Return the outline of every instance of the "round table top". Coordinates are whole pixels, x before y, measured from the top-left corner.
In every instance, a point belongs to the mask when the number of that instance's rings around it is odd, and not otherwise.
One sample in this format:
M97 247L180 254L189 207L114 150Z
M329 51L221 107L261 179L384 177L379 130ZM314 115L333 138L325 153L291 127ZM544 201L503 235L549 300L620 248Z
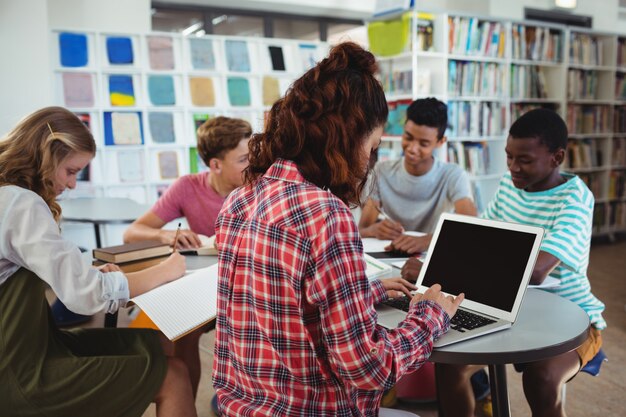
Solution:
M97 223L127 223L132 222L141 216L150 209L150 205L140 204L129 198L97 197L92 198L81 198L58 200L62 210L62 219L66 221Z
M590 323L588 315L579 306L560 296L538 289L527 289L517 320L511 328L465 341L434 349L429 360L433 362L457 364L500 364L529 362L549 358L576 349L586 340Z

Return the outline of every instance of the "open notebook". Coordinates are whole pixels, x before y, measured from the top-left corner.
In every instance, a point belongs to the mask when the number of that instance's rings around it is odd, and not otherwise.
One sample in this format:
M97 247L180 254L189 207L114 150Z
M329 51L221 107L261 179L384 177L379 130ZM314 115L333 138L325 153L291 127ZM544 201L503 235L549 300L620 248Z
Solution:
M138 305L170 340L176 340L208 322L216 317L217 299L218 265L216 264L209 267L193 271L180 279L167 283L131 299L134 303Z
M198 234L201 243L200 247L193 249L184 249L179 251L182 253L194 253L197 255L212 255L216 256L218 253L217 249L215 245L215 235L208 237L206 235Z

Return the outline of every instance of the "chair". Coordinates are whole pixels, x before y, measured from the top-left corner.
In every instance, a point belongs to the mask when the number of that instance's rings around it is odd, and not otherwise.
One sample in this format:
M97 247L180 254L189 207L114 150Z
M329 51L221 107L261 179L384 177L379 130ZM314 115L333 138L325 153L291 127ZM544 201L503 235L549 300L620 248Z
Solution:
M601 348L596 355L583 367L581 368L580 372L584 372L589 374L595 377L600 374L601 366L604 362L608 362L608 358ZM562 400L563 406L565 405L566 391L566 384L564 384L562 390Z
M409 402L419 403L436 401L437 397L436 388L434 364L430 362L425 362L419 369L412 373L403 376L396 384L396 395L398 399Z

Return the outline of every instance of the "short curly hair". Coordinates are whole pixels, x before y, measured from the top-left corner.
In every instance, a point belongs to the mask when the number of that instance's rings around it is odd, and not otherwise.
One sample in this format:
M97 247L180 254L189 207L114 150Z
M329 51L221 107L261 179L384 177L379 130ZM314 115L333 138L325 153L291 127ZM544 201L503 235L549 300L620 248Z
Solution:
M443 138L448 123L447 110L447 105L436 98L429 97L429 98L418 99L411 103L411 104L407 110L407 121L410 120L415 124L435 128L438 130L437 139L440 140Z
M197 130L197 140L198 152L204 163L208 166L211 159L216 158L221 159L229 151L237 147L239 143L242 139L250 138L252 134L252 129L250 124L246 121L241 119L221 116L212 118L202 124Z

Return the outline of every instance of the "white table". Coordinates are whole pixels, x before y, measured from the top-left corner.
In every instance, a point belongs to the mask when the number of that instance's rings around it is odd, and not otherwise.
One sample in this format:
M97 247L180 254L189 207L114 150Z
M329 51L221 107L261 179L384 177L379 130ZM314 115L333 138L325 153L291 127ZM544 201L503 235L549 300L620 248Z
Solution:
M90 223L94 225L94 229L97 249L102 247L100 229L100 225L109 224L118 224L131 223L149 210L151 206L146 204L140 204L129 198L97 197L92 198L63 199L58 201L62 210L62 220L67 221L86 223Z

